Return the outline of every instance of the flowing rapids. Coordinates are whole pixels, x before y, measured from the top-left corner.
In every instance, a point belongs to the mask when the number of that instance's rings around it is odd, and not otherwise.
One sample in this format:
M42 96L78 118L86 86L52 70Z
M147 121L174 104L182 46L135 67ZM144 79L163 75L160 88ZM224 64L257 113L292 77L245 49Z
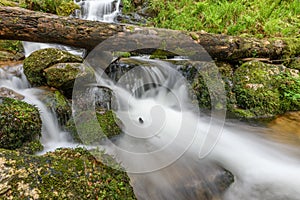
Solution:
M133 182L137 196L141 199L199 199L199 194L190 191L192 187L197 187L197 180L209 180L208 174L212 173L216 166L221 166L234 174L235 181L224 195L216 195L216 198L232 200L255 200L259 199L274 200L286 199L293 200L299 199L300 193L300 163L299 148L285 145L267 139L263 136L264 128L249 127L240 123L225 123L207 116L201 116L191 97L188 85L183 76L178 73L171 64L161 61L136 58L136 60L150 63L150 66L139 66L126 73L116 82L108 80L98 75L97 84L111 89L115 95L112 107L122 123L124 134L112 141L106 141L105 150L116 157L129 172ZM208 188L210 192L214 193L215 187L209 184ZM221 128L220 134L215 133Z

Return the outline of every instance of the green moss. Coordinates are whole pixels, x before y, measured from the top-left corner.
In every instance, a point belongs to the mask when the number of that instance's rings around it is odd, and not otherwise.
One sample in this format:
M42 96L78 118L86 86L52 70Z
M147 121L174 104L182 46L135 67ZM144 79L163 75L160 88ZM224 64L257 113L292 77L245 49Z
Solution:
M280 72L278 67L274 66L269 66L259 62L250 62L244 64L238 68L235 72L234 77L234 91L236 95L237 103L238 107L243 109L248 110L257 116L267 116L277 114L280 112L280 95L278 90L275 86L276 82L273 75L278 75Z
M60 15L64 16L68 16L74 12L76 8L77 9L80 9L79 5L78 5L71 0L20 0L20 6L31 10L45 12Z
M120 122L116 117L114 113L110 110L109 110L105 112L100 114L101 113L96 113L97 119L98 120L96 120L91 117L93 115L89 112L87 112L81 113L77 119L81 120L77 122L76 126L75 127L74 119L70 119L67 123L66 126L66 130L69 131L75 141L80 142L82 142L86 144L91 144L100 142L104 137L104 135L108 137L112 137L120 134L121 130L117 123L121 123ZM100 131L99 129L99 125L101 129ZM80 134L82 135L78 135L78 131Z
M53 65L58 63L77 62L82 62L82 58L71 54L65 51L64 51L57 49L50 48L46 49L42 49L34 52L28 57L24 60L24 66L23 64L24 72L28 80L32 85L37 86L46 85L46 81L43 73L44 71L43 70Z
M130 52L115 52L114 51L113 56L124 58L128 58L132 55L131 54Z
M201 68L195 78L195 80L192 84L192 87L197 97L198 102L201 109L210 109L208 110L215 109L219 110L221 109L225 109L226 103L226 97L224 91L225 87L224 89L225 84L223 80L219 78L220 74L218 68L214 67L214 63L207 63L200 67ZM221 80L221 83L219 83L219 80Z
M71 107L69 102L63 94L58 90L54 90L47 87L43 87L43 92L38 96L41 101L47 106L47 108L54 111L56 115L58 121L60 125L64 125L69 119L72 114L72 112Z
M103 164L100 159L95 159L87 150L80 148L75 149L60 149L42 156L26 155L21 155L17 152L0 149L0 169L2 178L1 180L2 192L0 198L5 199L11 198L16 199L117 199L136 199L134 195L133 190L129 183L129 179L126 173L122 171L115 170ZM101 157L104 157L103 152Z
M24 51L23 46L21 41L13 40L0 40L0 50L7 51L15 53L19 52L23 52Z
M38 152L43 150L44 148L40 141L38 140L33 140L35 141L28 142L24 144L23 145L22 147L17 149L20 153L26 154L30 154L32 155Z
M270 117L292 110L300 110L300 84L299 73L297 70L293 70L280 66L269 65L259 62L248 62L239 67L235 72L234 77L234 87L233 91L236 93L237 105L239 109L244 109L247 113L251 112L253 114L248 114L245 116L266 117Z
M24 143L29 142L34 140L41 135L41 128L42 124L38 110L36 107L21 101L8 98L1 98L0 101L0 148L15 149L21 147Z
M12 7L17 6L17 3L13 1L7 0L0 0L0 6L11 6Z

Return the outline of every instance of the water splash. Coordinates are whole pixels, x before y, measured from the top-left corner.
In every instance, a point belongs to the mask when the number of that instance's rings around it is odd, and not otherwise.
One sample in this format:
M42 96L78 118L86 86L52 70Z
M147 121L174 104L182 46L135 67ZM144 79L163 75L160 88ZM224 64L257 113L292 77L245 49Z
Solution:
M262 136L264 129L249 127L240 123L226 124L223 128L222 135L209 155L203 159L199 159L199 152L203 150L203 141L216 140L210 135L206 138L206 132L214 127L210 124L210 117L201 116L193 110L193 102L186 97L190 97L188 87L181 86L188 83L181 82L179 77L172 74L172 64L166 64L160 68L162 61L149 60L152 66L138 67L136 71L129 71L116 82L111 81L98 77L98 84L109 88L115 93L115 105L114 109L118 117L123 123L123 130L125 134L109 142L104 146L107 152L116 157L129 172L137 195L140 199L200 199L201 195L191 191L189 185L197 185L197 181L204 179L209 186L205 189L215 196L206 199L219 198L229 200L237 200L244 199L249 200L266 199L279 200L283 199L292 200L299 199L300 193L299 187L300 183L300 165L299 148L288 146L268 140ZM222 166L234 174L235 182L226 192L223 197L208 181L209 170L218 169L217 165ZM183 183L182 187L178 187L177 183ZM149 87L149 83L155 83Z

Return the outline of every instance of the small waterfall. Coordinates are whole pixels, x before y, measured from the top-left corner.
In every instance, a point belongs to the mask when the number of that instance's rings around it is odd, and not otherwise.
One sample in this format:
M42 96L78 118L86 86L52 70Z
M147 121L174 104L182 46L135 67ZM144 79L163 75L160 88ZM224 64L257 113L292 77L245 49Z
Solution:
M120 0L82 0L76 3L81 6L81 11L77 13L76 12L77 16L78 17L82 19L98 21L109 22L113 22L116 16L119 12L119 10Z
M0 67L0 87L4 87L12 90L25 97L23 100L24 101L35 106L39 109L42 122L42 134L41 141L44 146L45 151L53 150L59 147L73 147L74 145L73 143L69 142L70 140L68 133L64 132L59 125L55 113L45 106L45 104L38 99L39 94L43 94L43 90L35 88L30 88L30 85L27 80L25 74L24 76L22 65L16 65L18 66L13 66L2 69Z
M197 185L197 180L209 180L206 175L214 168L216 163L232 172L235 176L235 181L222 197L217 195L216 199L235 200L256 200L260 199L273 200L299 200L300 192L299 188L300 182L300 168L299 149L268 140L262 136L263 128L254 128L238 123L233 124L227 123L223 128L221 137L216 143L215 147L205 159L200 159L199 154L203 141L214 140L213 136L209 135L205 138L207 131L212 128L209 117L199 115L195 110L197 110L189 96L189 91L182 77L178 74L174 77L173 66L162 61L148 60L151 66L137 67L138 70L129 71L116 82L106 79L102 76L97 78L97 84L110 88L115 94L115 105L114 110L118 117L122 121L124 134L103 145L106 151L113 155L128 171L132 179L136 194L139 199L200 199L195 193L189 191L189 187L193 184ZM138 89L155 81L155 86ZM209 190L213 193L215 192L214 186L209 186Z

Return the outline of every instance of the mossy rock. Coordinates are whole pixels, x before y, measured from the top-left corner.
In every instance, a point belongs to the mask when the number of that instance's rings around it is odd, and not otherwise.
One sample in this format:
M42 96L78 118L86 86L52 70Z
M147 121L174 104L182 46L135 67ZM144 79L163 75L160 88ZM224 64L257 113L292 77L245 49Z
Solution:
M39 99L45 104L47 108L54 111L56 115L58 121L60 125L65 125L65 124L70 118L72 114L71 106L69 100L58 90L52 88L46 87L41 87L39 88L43 90L38 96Z
M132 188L130 185L130 180L125 171L113 169L105 165L101 162L101 158L108 157L99 151L97 159L86 150L81 148L75 149L59 149L55 151L41 156L20 154L20 152L0 149L0 170L1 176L0 185L0 199L79 199L136 199Z
M96 144L100 142L106 137L110 138L111 137L121 134L122 131L120 127L121 122L120 121L115 115L112 110L109 110L102 113L96 112L97 120L93 119L91 114L90 111L84 112L82 113L76 118L80 120L77 123L75 127L74 119L70 119L65 127L67 131L69 131L75 141L84 143L85 144ZM99 129L99 125L101 129L100 131ZM78 131L80 134L82 135L78 135ZM76 129L80 129L79 131ZM85 135L82 134L85 133Z
M74 84L76 78L83 78L87 76L93 76L93 73L92 68L86 67L81 63L58 63L44 70L44 75L48 86L57 88L58 89L62 91L69 98L73 97L72 96L72 92Z
M226 104L225 81L220 77L222 77L219 70L215 67L214 63L209 63L209 62L204 64L198 72L197 72L193 82L192 83L192 88L197 98L199 106L200 109L209 110L214 109L221 110L226 109Z
M251 61L243 64L234 72L234 83L233 90L236 96L237 104L236 113L239 116L247 118L265 118L274 117L275 115L283 113L290 110L296 110L300 109L300 86L299 71L290 69L283 66L279 66L271 65L260 62Z
M30 154L32 155L43 150L44 148L40 141L40 140L37 139L29 142L24 143L22 147L17 149L16 150L23 154Z
M73 0L52 0L48 1L42 0L20 0L20 6L27 9L55 14L63 16L68 16L72 14L76 9L80 9L80 6L76 4Z
M0 40L0 50L4 51L8 51L14 53L18 53L16 52L23 53L24 51L24 49L21 41L15 40Z
M24 74L25 74L29 82L34 86L39 86L46 85L46 79L44 75L44 69L45 69L54 65L58 63L81 62L82 62L82 58L78 56L76 56L66 51L61 50L52 48L48 48L46 49L42 49L34 52L28 57L24 60L24 64L23 66L24 70Z
M41 136L42 121L41 121L38 109L34 106L27 103L21 101L8 98L0 98L0 148L15 149L21 147L24 143L32 141L36 139Z

